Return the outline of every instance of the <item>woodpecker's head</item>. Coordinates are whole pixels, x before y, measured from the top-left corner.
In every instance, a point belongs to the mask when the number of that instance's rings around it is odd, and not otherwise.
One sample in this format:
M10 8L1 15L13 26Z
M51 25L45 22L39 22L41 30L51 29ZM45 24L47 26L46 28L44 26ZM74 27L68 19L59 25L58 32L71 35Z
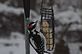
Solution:
M35 22L30 22L27 26L27 27L29 30L33 30L36 26L37 25L37 21Z

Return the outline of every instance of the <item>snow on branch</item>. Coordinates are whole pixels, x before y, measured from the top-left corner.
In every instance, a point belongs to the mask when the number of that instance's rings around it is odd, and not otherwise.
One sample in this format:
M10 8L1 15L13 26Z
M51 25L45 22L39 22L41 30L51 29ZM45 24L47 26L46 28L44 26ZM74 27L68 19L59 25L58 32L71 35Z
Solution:
M23 13L24 13L24 9L22 8L18 8L10 7L5 4L0 3L0 12L8 13L12 13L18 15L19 15Z

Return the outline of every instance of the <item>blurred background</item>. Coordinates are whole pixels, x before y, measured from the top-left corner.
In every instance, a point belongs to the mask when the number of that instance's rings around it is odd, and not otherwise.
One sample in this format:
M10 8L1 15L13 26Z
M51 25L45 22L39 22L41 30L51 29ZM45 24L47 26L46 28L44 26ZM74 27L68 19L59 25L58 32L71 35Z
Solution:
M23 24L24 26L23 22L24 24L23 20L24 22L23 18L24 20L24 12L23 8L24 10L23 5L23 0L0 0L0 54L25 54L25 46L24 33L24 29Z
M48 3L47 5L52 5L54 10L54 14L55 20L54 25L55 23L55 37L56 47L54 53L55 54L82 54L82 0L50 0L52 3L53 4ZM23 1L24 0L0 0L0 54L25 54L25 47L24 32L23 22L24 22L23 20L24 16ZM39 20L41 16L40 15L40 10L41 0L30 0L30 18L35 20L37 19ZM47 2L49 0L44 0ZM32 52L34 51L30 51ZM30 53L32 54L34 53ZM36 54L35 52L34 54Z

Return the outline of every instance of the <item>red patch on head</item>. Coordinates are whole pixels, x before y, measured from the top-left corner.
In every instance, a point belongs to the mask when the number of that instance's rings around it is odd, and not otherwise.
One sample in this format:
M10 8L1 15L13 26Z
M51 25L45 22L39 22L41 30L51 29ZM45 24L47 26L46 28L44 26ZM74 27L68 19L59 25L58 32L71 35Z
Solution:
M32 26L31 25L27 25L28 30L29 29L32 29Z

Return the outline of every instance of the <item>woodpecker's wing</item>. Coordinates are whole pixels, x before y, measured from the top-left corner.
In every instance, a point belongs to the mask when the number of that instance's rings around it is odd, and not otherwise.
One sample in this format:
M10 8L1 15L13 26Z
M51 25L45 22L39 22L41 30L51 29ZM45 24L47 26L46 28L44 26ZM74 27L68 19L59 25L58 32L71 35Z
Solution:
M46 51L45 50L45 38L43 36L34 34L32 36L32 33L29 41L31 45L35 50L38 54L45 53L50 53ZM41 33L40 32L40 34L41 34Z

